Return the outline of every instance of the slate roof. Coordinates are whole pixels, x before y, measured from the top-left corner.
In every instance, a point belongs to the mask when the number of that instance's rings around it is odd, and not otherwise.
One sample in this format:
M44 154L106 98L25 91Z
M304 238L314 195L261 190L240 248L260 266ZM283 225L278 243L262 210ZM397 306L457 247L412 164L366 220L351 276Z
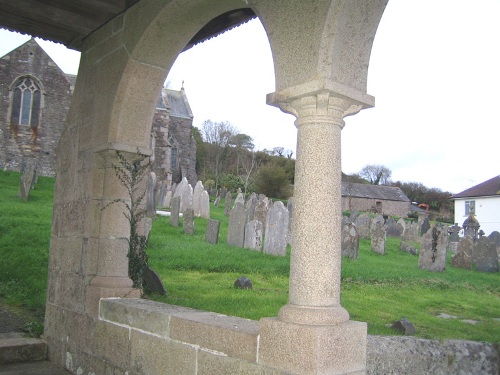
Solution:
M359 198L363 198L385 200L395 201L410 202L410 200L403 192L399 187L384 186L367 184L355 183L342 182L342 196L350 196Z
M157 109L170 110L170 116L184 118L194 118L188 101L183 88L179 91L164 88L158 98L158 101L156 107Z
M463 191L452 196L451 199L470 197L493 196L500 195L500 176L496 176L488 180Z

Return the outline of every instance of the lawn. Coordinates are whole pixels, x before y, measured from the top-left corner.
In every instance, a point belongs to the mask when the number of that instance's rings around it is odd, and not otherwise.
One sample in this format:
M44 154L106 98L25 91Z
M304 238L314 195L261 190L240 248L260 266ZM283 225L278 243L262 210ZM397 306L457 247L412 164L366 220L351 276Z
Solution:
M498 343L500 339L500 275L452 268L449 261L445 272L435 273L418 269L418 257L399 251L399 239L388 238L385 256L371 252L369 240L361 240L359 260L343 259L341 301L353 320L368 322L369 334L398 335L389 325L405 316L414 324L418 337L438 339L463 339ZM287 303L289 267L289 257L276 257L227 245L227 222L222 205L218 208L212 208L211 217L222 221L218 245L208 244L204 238L207 219L195 218L195 235L185 235L181 227L172 227L167 217L158 217L154 222L147 249L150 265L162 277L169 296L144 296L159 301L258 320L262 317L276 316L279 308ZM19 173L0 171L0 259L0 304L21 311L35 321L43 322L54 179L40 178L27 203L17 197ZM251 279L254 287L250 290L234 289L233 282L242 275ZM458 317L454 319L437 318L440 313ZM472 325L465 320L476 321Z

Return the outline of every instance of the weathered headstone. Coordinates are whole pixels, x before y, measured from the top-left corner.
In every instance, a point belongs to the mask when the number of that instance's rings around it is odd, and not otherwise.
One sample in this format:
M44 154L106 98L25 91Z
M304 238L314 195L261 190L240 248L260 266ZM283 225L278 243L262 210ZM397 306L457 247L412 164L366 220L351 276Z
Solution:
M266 227L264 241L264 252L268 254L283 256L286 255L287 238L288 228L288 211L281 201L277 201L270 209L266 221Z
M373 223L372 221L371 234L371 249L375 252L380 254L385 255L386 232L384 225L381 221L376 221Z
M200 197L200 217L207 219L211 218L210 217L210 206L209 195L207 191L203 190Z
M499 260L500 260L500 233L497 231L493 231L488 237L495 245L497 252Z
M464 232L464 236L469 236L475 240L477 239L480 226L479 222L478 221L475 217L474 215L474 211L471 207L469 215L462 225Z
M146 264L145 263L143 271L143 284L144 292L148 294L157 294L166 296L167 294L165 288L161 279L157 273Z
M228 239L227 241L228 245L234 246L243 247L244 243L244 236L246 221L246 213L243 204L237 203L232 209L229 216L228 235Z
M472 265L473 263L472 259L472 255L474 243L471 237L465 235L458 243L457 250L455 255L451 259L451 265L454 267L466 269L472 269Z
M403 233L401 237L403 241L415 242L419 241L419 227L417 222L413 221L410 221L405 223L405 228Z
M411 244L410 242L404 241L402 240L400 244L400 250L411 254L414 255L418 255L418 251L416 246Z
M459 223L455 223L454 225L449 227L448 229L449 237L449 241L452 242L459 242L460 240L459 233L462 228L457 224Z
M188 185L184 185L180 198L181 198L180 207L180 212L184 213L186 210L194 208L193 207L193 189L191 185L187 184Z
M219 207L220 201L220 196L217 196L214 202L214 207Z
M257 195L253 192L249 197L245 204L245 207L247 215L247 222L254 220L255 206L256 208L257 200Z
M170 189L168 192L167 190L164 196L163 200L160 205L164 208L170 208L172 196L172 192Z
M371 219L370 215L366 214L361 214L356 217L354 224L355 224L360 238L369 239L370 239L370 231Z
M173 226L179 226L180 205L180 197L178 196L174 196L171 200L171 205L170 224Z
M207 227L205 237L206 241L211 244L216 244L218 243L218 239L220 227L220 221L212 219L208 219Z
M260 221L263 225L263 235L265 235L266 222L267 218L268 207L267 202L267 198L263 199L259 199L256 204L256 206L254 212L254 220Z
M473 249L472 257L477 271L484 272L489 272L494 273L499 272L498 256L495 244L486 237L480 237L475 243Z
M232 196L231 192L228 191L225 196L225 202L224 215L229 217L232 206Z
M201 215L201 196L204 189L203 183L200 181L198 181L195 186L194 190L193 191L192 206L194 213L195 217L200 217Z
M234 204L239 203L243 204L244 206L245 204L245 199L243 193L239 192L237 195L237 196L235 200Z
M192 208L187 208L183 214L183 230L185 234L193 235L194 233L194 212Z
M447 232L440 226L436 225L425 233L421 240L421 247L419 255L419 268L435 272L440 272L445 271L446 267Z
M36 176L36 167L34 163L28 163L20 179L19 191L19 195L26 203L29 199L30 192L34 185L35 180Z
M386 227L386 232L387 236L396 237L401 237L401 236L404 231L404 220L402 219L398 220L400 221L395 221L393 218L387 220Z
M359 236L356 229L355 225L349 221L342 224L342 236L341 255L354 259L357 259L359 255Z
M260 251L262 251L262 238L263 226L260 221L252 220L246 224L245 229L245 233L244 246L245 248Z
M406 318L403 318L393 323L392 328L404 334L405 336L412 335L416 334L416 330L411 322Z
M153 219L156 215L156 192L157 180L155 172L150 172L147 179L146 198L146 216Z
M429 218L427 217L425 217L422 222L420 229L421 236L422 236L427 233L430 228L431 228Z

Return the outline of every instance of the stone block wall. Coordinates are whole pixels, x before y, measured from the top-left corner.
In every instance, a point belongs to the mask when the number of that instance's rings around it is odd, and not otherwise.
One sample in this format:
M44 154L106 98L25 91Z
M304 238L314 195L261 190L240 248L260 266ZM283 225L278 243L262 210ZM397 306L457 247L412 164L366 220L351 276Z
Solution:
M377 201L381 201L378 199L367 198L351 197L342 197L342 211L369 211L376 206ZM407 217L410 210L411 202L383 200L381 204L382 206L382 210L381 214L390 216Z

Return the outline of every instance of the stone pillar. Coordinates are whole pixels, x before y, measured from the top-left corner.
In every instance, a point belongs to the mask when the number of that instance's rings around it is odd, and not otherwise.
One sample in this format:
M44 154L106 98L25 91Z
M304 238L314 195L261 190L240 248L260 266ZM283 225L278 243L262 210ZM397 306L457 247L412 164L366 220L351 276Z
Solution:
M129 223L123 212L127 211L122 202L112 202L117 199L130 200L126 186L118 178L112 165L118 165L119 161L115 150L106 150L99 153L104 160L103 166L104 170L103 192L101 202L101 212L98 243L97 273L92 279L87 289L87 311L92 315L98 315L98 305L100 298L113 297L140 297L140 290L132 288L133 283L128 274L128 241L130 230ZM123 156L131 159L138 155L121 152Z
M364 373L366 364L366 323L353 322L349 320L349 314L340 304L341 258L341 131L344 125L343 117L353 110L360 111L362 104L329 90L320 90L278 103L282 109L295 115L298 134L294 192L293 233L290 273L289 302L279 310L278 318L265 318L261 320L261 350L259 357L261 362L297 374Z

